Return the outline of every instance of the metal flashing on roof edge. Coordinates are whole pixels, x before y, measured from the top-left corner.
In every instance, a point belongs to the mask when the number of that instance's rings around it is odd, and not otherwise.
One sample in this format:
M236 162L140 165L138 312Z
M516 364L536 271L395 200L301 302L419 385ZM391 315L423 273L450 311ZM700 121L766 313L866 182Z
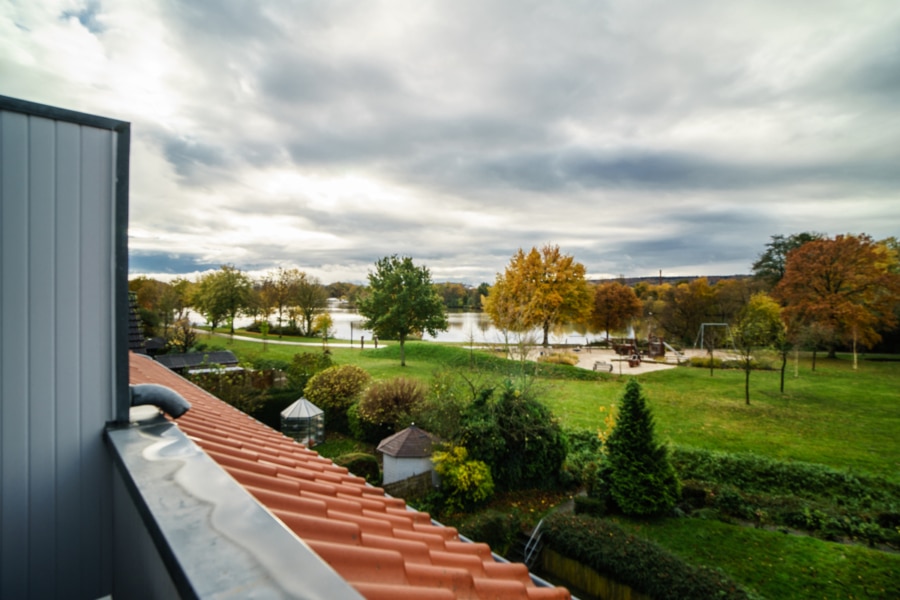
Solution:
M277 520L172 423L160 417L143 424L109 428L106 437L119 472L145 524L180 595L185 598L244 597L327 599L360 599L360 595L302 541Z

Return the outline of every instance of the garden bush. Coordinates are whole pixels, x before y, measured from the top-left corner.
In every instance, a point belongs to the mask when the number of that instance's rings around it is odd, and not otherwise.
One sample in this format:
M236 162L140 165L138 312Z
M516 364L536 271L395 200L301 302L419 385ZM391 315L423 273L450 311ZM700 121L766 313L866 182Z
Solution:
M459 446L453 446L444 451L434 451L432 458L435 470L441 478L441 488L444 492L446 509L455 512L470 510L485 502L494 494L494 483L489 465L479 460L470 460L466 448Z
M377 457L373 455L361 452L356 452L342 455L334 459L335 464L346 467L352 474L360 477L364 477L368 483L376 486L381 484L382 477Z
M508 382L495 393L491 390L484 390L467 408L463 416L461 443L468 449L472 457L488 464L499 490L524 489L528 488L543 489L559 486L562 467L567 454L567 444L561 428L548 409L532 395L532 391L523 392Z
M593 569L597 572L656 599L703 600L714 598L741 600L749 598L747 593L721 572L705 567L694 567L654 543L631 535L611 521L587 516L558 513L550 514L544 521L544 541L552 549Z
M751 454L737 454L680 448L673 453L673 461L679 474L684 479L682 505L686 511L714 509L721 520L734 519L797 529L828 540L843 539L885 544L900 548L900 534L890 518L885 518L900 502L896 484L873 477L859 477L821 465L798 462L783 462Z
M304 390L310 379L316 374L332 366L331 354L324 352L302 352L294 355L290 363L285 370L289 385L293 388L300 390Z
M352 403L346 412L348 432L355 439L368 444L377 445L382 440L393 433L393 428L370 423L359 416L359 400Z
M587 430L565 430L564 434L566 438L568 451L563 467L562 474L564 478L563 483L567 485L584 485L596 469L596 464L599 460L602 443L596 432Z
M553 364L559 364L573 366L577 365L579 362L579 358L577 354L568 352L562 352L539 356L538 362Z
M328 368L312 376L304 389L304 395L307 399L325 412L325 419L326 427L332 430L344 433L349 433L347 411L350 407L359 397L371 379L370 375L362 369L353 365L342 365Z
M409 426L413 420L413 414L416 408L423 400L425 396L425 387L420 381L404 377L397 377L392 379L375 382L365 390L359 402L358 410L360 419L374 425L382 427L389 433L399 431Z
M730 453L682 447L676 447L672 453L672 463L681 479L733 485L743 491L788 494L815 499L825 498L844 504L855 503L865 507L881 504L900 503L900 486L881 478L860 476L822 465L797 461L785 462L750 453Z
M458 531L471 540L489 544L494 552L505 557L509 552L523 527L521 520L515 514L493 510L485 510L462 520L457 526Z

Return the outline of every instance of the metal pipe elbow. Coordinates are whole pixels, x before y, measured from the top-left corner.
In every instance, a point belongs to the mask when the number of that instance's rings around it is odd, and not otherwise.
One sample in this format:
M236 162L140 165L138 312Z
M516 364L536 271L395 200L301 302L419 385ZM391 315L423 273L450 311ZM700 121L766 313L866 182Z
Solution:
M136 384L130 386L131 390L131 406L151 405L155 406L173 418L177 419L189 410L191 407L190 403L179 394L173 390L165 386L157 384Z

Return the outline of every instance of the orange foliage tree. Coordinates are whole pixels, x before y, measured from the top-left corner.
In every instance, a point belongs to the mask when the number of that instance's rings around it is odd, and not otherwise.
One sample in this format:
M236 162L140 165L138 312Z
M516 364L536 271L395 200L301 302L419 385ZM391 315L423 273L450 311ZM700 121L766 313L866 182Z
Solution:
M498 274L483 307L497 327L517 331L526 331L532 328L540 328L543 333L543 346L549 345L549 332L552 327L565 323L583 323L588 319L591 308L591 294L585 278L585 267L571 256L562 253L557 245L546 245L539 250L533 247L527 254L520 248L515 254L502 275Z
M834 357L836 343L851 342L855 350L857 343L869 347L881 340L879 331L896 324L894 309L900 299L900 275L896 271L897 256L887 245L873 241L871 237L864 234L858 236L849 234L807 242L788 254L784 276L772 294L785 304L784 316L786 321L814 325L833 335L829 345L829 357Z
M590 325L597 332L605 331L608 335L615 331L619 331L627 325L630 319L641 316L643 307L641 302L632 288L618 281L602 283L595 288L593 309L591 314Z

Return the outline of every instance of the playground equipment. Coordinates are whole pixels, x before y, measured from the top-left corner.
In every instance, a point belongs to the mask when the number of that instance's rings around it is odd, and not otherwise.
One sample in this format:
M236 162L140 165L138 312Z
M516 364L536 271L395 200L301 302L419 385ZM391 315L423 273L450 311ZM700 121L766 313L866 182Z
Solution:
M725 336L725 340L720 341L729 341L731 346L737 353L730 327L727 323L702 323L695 339L694 348L706 348L705 341L706 327L710 328L719 327L724 328ZM716 339L717 336L713 336L713 343L721 340Z

